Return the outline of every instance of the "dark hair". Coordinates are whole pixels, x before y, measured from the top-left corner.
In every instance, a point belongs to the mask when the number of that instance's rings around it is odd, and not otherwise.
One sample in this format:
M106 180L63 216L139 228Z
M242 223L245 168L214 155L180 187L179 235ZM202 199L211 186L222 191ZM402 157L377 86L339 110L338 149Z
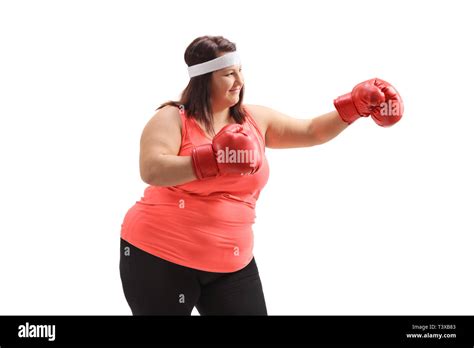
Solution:
M204 124L205 128L210 134L214 134L211 100L211 80L212 72L192 77L182 93L179 101L169 101L160 105L157 110L169 105L175 106L179 108L184 106L188 116L194 118ZM192 41L186 49L184 56L184 60L188 66L199 64L217 58L219 53L230 52L236 51L236 45L228 40L221 36L201 36ZM244 85L240 91L238 103L230 108L230 116L234 119L236 123L242 124L245 119L246 114L242 104L244 93Z

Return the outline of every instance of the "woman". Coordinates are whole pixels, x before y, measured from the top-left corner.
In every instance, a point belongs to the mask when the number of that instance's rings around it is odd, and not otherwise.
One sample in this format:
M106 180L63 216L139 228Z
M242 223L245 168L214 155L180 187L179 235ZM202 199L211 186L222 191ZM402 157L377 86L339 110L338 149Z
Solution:
M235 44L219 36L204 36L196 39L186 48L185 55L190 80L179 101L172 101L162 104L144 128L140 143L140 171L142 180L148 184L143 196L127 213L122 224L120 270L124 293L134 315L190 315L195 306L201 315L268 315L256 261L252 255L253 243L252 227L255 217L255 205L259 195L268 180L269 170L264 147L277 148L304 147L321 144L333 138L361 116L370 116L381 126L390 126L400 119L404 108L401 99L393 87L378 78L357 85L352 92L338 98L333 102L337 110L309 120L295 119L266 107L254 105L243 105L244 81L239 57Z

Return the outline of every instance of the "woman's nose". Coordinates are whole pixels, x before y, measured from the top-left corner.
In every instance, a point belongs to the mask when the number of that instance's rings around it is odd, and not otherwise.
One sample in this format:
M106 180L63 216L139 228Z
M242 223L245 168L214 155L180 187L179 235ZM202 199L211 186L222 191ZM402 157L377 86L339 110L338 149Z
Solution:
M244 81L244 78L242 73L238 73L236 76L236 81L239 82L240 85L243 85Z

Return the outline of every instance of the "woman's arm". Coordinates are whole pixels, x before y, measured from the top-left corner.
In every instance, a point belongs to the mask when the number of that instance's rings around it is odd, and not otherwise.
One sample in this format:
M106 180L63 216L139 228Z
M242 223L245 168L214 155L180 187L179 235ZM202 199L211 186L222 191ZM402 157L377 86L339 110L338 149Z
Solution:
M307 147L322 144L332 139L344 130L348 125L340 117L337 111L333 111L311 119L300 119L294 118L267 107L256 105L249 105L253 113L258 116L265 129L265 136L266 146L270 148L286 148Z
M150 185L159 186L172 186L184 184L198 179L197 178L193 170L191 156L185 156L169 155L161 154L157 160L157 165L153 173L146 182Z
M345 129L347 128L349 124L343 121L337 111L333 111L328 113L312 119L310 123L309 128L310 137L316 139L316 145L322 144L334 138Z
M167 106L156 113L145 126L140 141L140 174L143 181L149 185L160 186L172 186L186 183L197 179L193 171L191 156L178 156L181 143L181 123L178 109L171 106Z

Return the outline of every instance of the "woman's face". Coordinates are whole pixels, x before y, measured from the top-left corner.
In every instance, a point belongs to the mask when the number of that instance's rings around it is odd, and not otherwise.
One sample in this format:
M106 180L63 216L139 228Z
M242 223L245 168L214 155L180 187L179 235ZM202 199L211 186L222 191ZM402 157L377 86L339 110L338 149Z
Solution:
M216 71L212 73L211 86L211 100L215 107L222 108L230 107L238 103L239 99L240 90L244 84L244 80L241 65L234 65Z

